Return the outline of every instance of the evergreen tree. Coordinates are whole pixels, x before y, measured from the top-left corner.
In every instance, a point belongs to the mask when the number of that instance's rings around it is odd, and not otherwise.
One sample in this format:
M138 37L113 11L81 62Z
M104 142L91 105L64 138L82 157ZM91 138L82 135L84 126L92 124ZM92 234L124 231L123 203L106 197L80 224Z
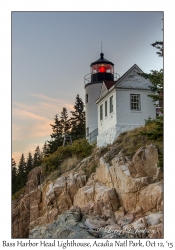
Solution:
M33 168L34 168L41 165L42 160L42 156L39 146L37 146L35 150L34 156L33 159Z
M85 115L84 106L85 106L82 100L79 95L80 94L77 94L75 104L73 108L74 108L74 111L71 111L72 115L71 119L71 133L73 140L83 138L85 137Z
M163 69L160 69L160 71L155 70L151 70L151 73L147 74L148 73L141 73L140 75L144 77L145 79L149 79L152 82L153 86L149 88L153 91L153 94L151 94L148 96L152 98L154 102L158 101L157 107L158 106L162 107L161 108L161 113L163 113ZM163 42L157 42L157 41L154 43L150 45L160 50L157 52L156 53L161 57L163 57Z
M70 121L68 119L68 113L66 108L64 107L63 106L63 110L62 110L60 119L62 131L62 135L67 134L71 133L70 132L70 126L71 128L70 123Z
M160 71L155 70L151 70L151 73L147 74L148 73L141 73L140 75L147 79L148 79L152 82L153 86L149 88L153 91L153 94L151 94L148 96L152 98L154 102L158 101L157 107L158 105L159 107L160 105L162 114L163 114L163 69L160 69ZM161 41L157 41L151 45L160 51L156 52L160 57L163 57L163 42Z
M32 154L29 152L26 164L26 172L27 176L28 174L33 168L33 161Z
M51 140L46 142L48 142L48 149L47 153L50 153L51 154L55 152L60 145L61 147L63 143L62 132L63 134L63 129L61 121L58 119L58 115L56 113L54 120L54 124L50 124L50 127L51 125L53 131L51 135L49 136L51 136Z
M161 110L162 116L158 116L154 119L149 119L146 121L146 125L152 123L154 124L154 129L150 132L149 133L147 132L141 134L145 134L149 137L148 138L155 140L163 141L163 69L160 69L160 71L155 70L151 70L151 72L150 74L142 73L140 75L147 79L148 79L152 82L153 86L152 85L151 89L153 92L154 93L148 96L153 99L154 103L155 101L159 101L158 102L157 106L160 106ZM151 45L160 51L156 52L160 57L163 57L164 52L163 51L163 42L156 42L152 44ZM158 151L159 157L159 165L162 169L163 167L163 149L159 149Z
M19 189L25 186L27 179L26 168L26 164L23 152L22 154L19 162L18 169L18 177Z
M49 147L47 142L46 140L42 148L42 156L44 157L48 155L49 153Z
M18 189L19 184L18 183L18 171L16 167L16 163L14 159L12 157L12 194L14 194Z

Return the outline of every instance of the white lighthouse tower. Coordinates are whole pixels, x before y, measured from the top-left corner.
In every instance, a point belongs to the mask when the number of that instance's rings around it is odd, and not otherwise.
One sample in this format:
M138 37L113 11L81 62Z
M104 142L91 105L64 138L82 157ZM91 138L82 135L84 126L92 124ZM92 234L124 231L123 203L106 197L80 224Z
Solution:
M90 72L92 72L88 74L84 77L85 89L85 98L86 118L86 137L90 143L95 142L98 134L98 117L97 106L95 102L99 97L101 89L102 83L105 81L114 81L114 64L104 58L104 54L102 53L101 52L100 57L100 58L92 63L91 62L90 68Z

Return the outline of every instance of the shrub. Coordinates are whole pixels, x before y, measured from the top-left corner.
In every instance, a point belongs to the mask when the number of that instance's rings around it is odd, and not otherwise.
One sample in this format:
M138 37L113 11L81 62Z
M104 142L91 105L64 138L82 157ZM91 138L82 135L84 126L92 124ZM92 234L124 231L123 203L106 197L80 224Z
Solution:
M20 198L20 195L23 195L25 192L25 187L21 189L17 191L17 192L12 195L12 200L16 200Z
M62 173L68 171L77 166L80 161L76 156L73 156L73 157L65 159L61 164L60 167Z
M92 153L93 147L94 146L90 145L86 139L81 139L74 141L72 145L62 146L58 147L57 151L52 154L48 155L49 156L44 157L42 164L43 165L45 166L44 170L44 174L48 174L53 171L59 168L61 173L62 170L64 173L65 169L67 169L71 168L77 164L82 159L87 157Z

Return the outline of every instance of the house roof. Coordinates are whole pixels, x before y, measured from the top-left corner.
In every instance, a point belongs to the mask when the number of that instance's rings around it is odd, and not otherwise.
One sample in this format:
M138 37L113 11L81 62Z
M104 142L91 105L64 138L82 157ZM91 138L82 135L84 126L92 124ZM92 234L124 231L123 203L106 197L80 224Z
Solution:
M117 81L103 80L105 81L103 81L108 91L112 86L114 86Z
M146 79L138 74L136 73L143 73L143 72L135 63L131 68L122 75L117 81L115 85L115 88L132 88L137 89L135 88L142 89L151 89L148 87L152 86L152 84L149 79Z
M135 89L146 90L150 90L150 86L152 86L152 82L151 84L150 80L146 79L138 74L136 73L143 73L143 71L135 64L126 72L116 81L114 81L104 80L102 85L100 95L98 99L96 100L96 104L97 104L112 91L114 90L112 89Z

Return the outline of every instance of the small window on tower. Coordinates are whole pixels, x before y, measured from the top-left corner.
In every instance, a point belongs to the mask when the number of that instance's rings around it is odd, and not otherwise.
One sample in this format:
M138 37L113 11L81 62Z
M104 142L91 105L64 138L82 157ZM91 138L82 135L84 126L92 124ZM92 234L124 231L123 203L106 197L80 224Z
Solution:
M89 127L87 127L86 130L86 136L90 135L89 134Z
M88 103L88 94L86 94L86 103Z

